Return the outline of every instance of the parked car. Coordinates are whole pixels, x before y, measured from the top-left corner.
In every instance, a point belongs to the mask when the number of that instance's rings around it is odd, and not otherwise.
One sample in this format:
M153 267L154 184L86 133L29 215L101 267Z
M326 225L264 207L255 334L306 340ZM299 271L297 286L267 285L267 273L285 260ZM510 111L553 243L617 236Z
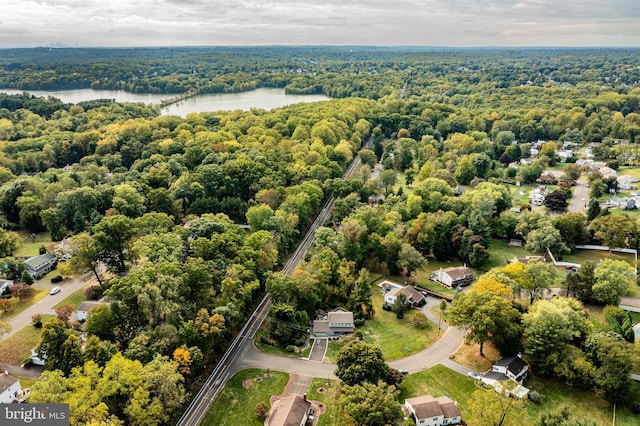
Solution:
M474 372L468 372L467 375L475 380L480 380L480 375Z
M50 290L50 295L54 295L60 292L61 291L60 287L55 287Z
M404 375L405 375L409 374L408 370L402 369L400 369L399 372Z

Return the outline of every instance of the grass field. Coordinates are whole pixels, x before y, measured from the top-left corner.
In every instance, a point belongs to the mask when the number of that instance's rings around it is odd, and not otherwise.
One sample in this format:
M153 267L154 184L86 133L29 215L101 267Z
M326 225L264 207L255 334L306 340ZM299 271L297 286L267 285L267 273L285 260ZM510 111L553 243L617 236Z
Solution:
M21 365L25 359L31 355L31 349L37 345L41 334L42 328L37 328L29 325L23 328L8 338L0 343L0 359L4 362L15 365ZM51 315L42 315L42 321L43 323L54 317Z
M16 249L14 251L13 255L17 257L24 256L35 256L39 255L39 250L41 246L45 246L52 241L49 234L45 233L37 234L34 239L30 238L31 233L24 231L18 231L19 238L18 240Z
M80 304L86 300L85 294L84 292L85 288L84 287L77 290L67 297L55 305L54 308L67 304L71 305L76 311Z
M224 389L211 406L209 412L201 425L206 426L260 426L264 425L264 420L258 418L254 411L255 406L261 401L270 406L269 399L271 395L281 395L289 379L289 374L278 372L270 372L271 377L266 377L267 370L257 369L247 369L236 374L227 384ZM242 386L245 379L250 381L250 385L246 387ZM255 381L257 377L261 381Z
M363 327L359 328L365 341L380 346L386 360L395 360L416 353L432 344L437 339L437 327L429 321L422 327L417 327L413 325L414 318L418 311L413 309L406 312L403 319L397 319L395 313L382 310L383 298L379 285L374 285L372 291L372 302L376 313L373 319L367 321Z
M484 356L480 356L479 351L479 344L475 343L468 344L464 344L454 353L454 361L469 368L481 373L489 370L496 361L500 359L500 354L491 342L485 342L483 346L483 352Z
M314 378L309 386L307 394L308 398L313 401L317 401L324 405L326 412L318 417L318 426L333 426L341 424L338 412L338 390L339 388L336 381L331 381L329 387L328 384L327 379L318 378ZM323 393L318 392L319 387L323 389Z

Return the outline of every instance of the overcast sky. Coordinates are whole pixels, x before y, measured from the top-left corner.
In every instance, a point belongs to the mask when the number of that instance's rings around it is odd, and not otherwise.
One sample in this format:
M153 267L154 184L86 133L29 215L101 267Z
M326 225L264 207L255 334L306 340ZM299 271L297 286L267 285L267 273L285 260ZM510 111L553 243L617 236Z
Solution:
M60 45L73 46L178 46L211 45L308 45L312 44L367 45L494 46L640 46L640 0L299 0L0 0L0 47L23 47Z

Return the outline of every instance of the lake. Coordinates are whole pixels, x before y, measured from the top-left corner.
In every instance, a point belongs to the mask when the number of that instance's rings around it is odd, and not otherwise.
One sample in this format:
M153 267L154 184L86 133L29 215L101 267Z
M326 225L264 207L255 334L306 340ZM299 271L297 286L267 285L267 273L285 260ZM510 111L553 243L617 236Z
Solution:
M302 102L313 102L331 99L323 95L297 95L285 94L284 89L270 88L260 88L247 92L198 95L168 106L162 109L162 115L178 115L184 117L190 113L224 110L248 110L255 108L269 110L275 108ZM138 102L159 104L161 100L173 96L172 94L137 94L123 91L109 90L77 89L53 91L34 90L28 92L36 96L53 96L66 103L77 103L97 99L114 99L118 102ZM0 93L19 94L24 90L6 89L0 89Z

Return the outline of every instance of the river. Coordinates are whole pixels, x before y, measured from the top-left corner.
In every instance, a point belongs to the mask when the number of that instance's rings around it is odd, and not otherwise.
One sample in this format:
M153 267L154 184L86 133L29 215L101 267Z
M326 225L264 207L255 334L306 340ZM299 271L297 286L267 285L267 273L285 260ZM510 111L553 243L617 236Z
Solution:
M267 88L260 88L255 90L238 93L227 93L198 95L168 106L161 110L162 115L178 115L184 117L190 113L224 110L248 110L255 108L269 110L275 108L302 102L313 102L331 99L323 95L296 95L286 94L283 89ZM174 94L137 94L123 91L111 90L76 89L54 91L34 90L28 92L36 96L53 96L66 103L77 103L97 99L114 99L118 102L138 102L159 104L161 100L176 95ZM0 93L19 94L24 90L6 89L0 89Z

